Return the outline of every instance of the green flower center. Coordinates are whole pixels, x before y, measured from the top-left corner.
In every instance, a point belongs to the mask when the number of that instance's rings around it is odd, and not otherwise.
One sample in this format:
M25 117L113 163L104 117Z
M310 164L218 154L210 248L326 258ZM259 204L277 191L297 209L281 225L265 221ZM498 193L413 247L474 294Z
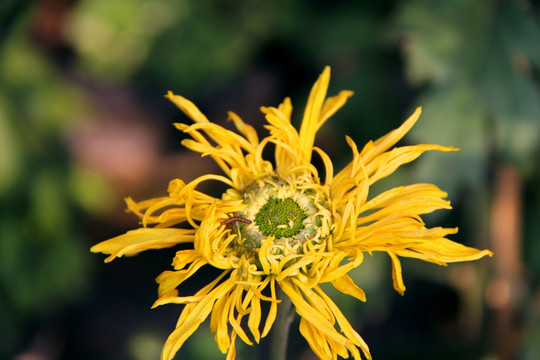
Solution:
M322 251L331 235L333 227L333 222L327 190L307 177L289 179L276 176L267 176L257 179L243 189L241 196L246 207L240 211L235 212L230 218L222 222L230 231L223 236L229 236L228 254L235 267L240 265L240 261L246 261L259 271L263 270L260 256L264 256L264 263L273 265L284 262L278 271L288 268L300 259L300 255L315 251ZM261 255L261 249L264 244L264 250Z
M288 238L298 234L299 232L305 228L303 222L307 216L300 206L291 198L280 199L276 198L270 198L264 206L259 211L255 217L255 222L264 236L273 236L277 239L284 237Z

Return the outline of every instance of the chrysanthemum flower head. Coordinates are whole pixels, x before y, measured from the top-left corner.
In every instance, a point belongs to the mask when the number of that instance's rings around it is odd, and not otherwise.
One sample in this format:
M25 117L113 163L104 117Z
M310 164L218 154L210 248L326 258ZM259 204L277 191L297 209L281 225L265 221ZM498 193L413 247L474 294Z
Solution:
M353 94L342 90L337 96L326 98L330 74L328 66L312 88L299 131L291 124L292 105L288 97L277 107L262 107L267 123L268 136L260 140L255 129L233 113L228 114L238 132L233 132L209 121L191 101L170 92L165 96L193 120L193 124L176 124L177 128L192 137L182 143L191 150L213 158L225 175L206 174L187 184L178 178L170 182L167 196L139 202L127 199L127 207L142 220L140 228L96 245L90 250L110 254L106 262L125 255L134 255L144 250L166 248L182 243L191 243L190 249L177 251L172 263L173 269L158 275L159 297L153 306L169 303L185 304L176 326L163 347L162 360L170 360L194 331L210 316L210 326L219 348L230 360L235 358L235 343L237 336L250 346L268 334L280 309L277 288L290 299L300 317L300 331L320 359L333 359L337 356L372 359L367 345L330 298L319 285L329 282L337 289L362 301L367 300L364 291L354 283L348 272L362 264L364 253L387 252L392 262L394 287L401 294L405 291L399 257L412 257L442 265L452 262L474 260L492 253L487 250L477 250L448 240L445 236L455 233L458 229L437 227L427 228L420 216L438 209L450 209L445 193L432 184L416 184L394 188L376 196L369 193L372 184L429 150L454 151L452 147L433 145L394 146L416 122L421 112L420 107L399 127L376 141L367 143L361 151L350 137L345 138L352 151L352 161L336 174L329 155L313 144L318 130ZM178 287L205 265L222 270L218 277L194 294L179 294ZM219 181L229 187L218 199L195 189L204 181ZM263 151L271 143L275 150L274 162L263 159ZM324 166L324 178L311 161L314 155L320 157ZM262 302L269 302L268 311L262 311Z

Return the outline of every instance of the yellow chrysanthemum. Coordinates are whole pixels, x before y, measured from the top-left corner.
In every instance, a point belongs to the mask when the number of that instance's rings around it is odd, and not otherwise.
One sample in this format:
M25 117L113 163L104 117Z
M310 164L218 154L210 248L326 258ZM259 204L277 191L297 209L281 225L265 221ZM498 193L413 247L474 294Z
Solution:
M187 184L177 178L169 183L168 196L137 203L127 198L128 209L141 218L142 227L94 246L91 251L110 254L106 262L125 255L134 255L144 250L166 248L181 243L193 243L192 249L178 251L172 263L174 270L164 272L158 277L159 297L154 306L170 303L185 304L176 327L164 345L161 359L170 360L188 338L208 316L218 347L230 360L235 358L235 341L237 336L250 345L267 335L273 324L278 310L277 286L289 297L301 318L300 331L320 359L334 359L338 356L361 359L360 348L367 359L372 358L367 345L319 285L329 282L340 291L365 301L365 294L346 273L362 264L364 252L385 251L392 261L394 287L401 294L405 291L399 257L412 257L442 265L450 262L474 260L492 253L464 246L445 238L458 230L451 228L427 228L420 216L438 209L450 209L445 193L431 183L396 187L370 199L369 186L428 150L455 151L452 147L425 144L392 148L416 122L421 112L420 108L397 129L374 142L369 142L360 152L351 138L345 138L352 150L352 161L335 175L330 156L313 144L317 131L353 94L344 90L334 97L325 98L331 72L327 66L310 93L299 132L291 124L292 107L289 97L278 107L262 107L270 135L260 140L255 130L232 112L229 117L237 128L237 133L210 122L191 101L170 92L166 96L194 121L193 125L176 124L177 128L193 137L182 142L187 148L213 158L227 176L206 174ZM176 288L206 264L223 271L220 276L193 295L180 296ZM195 190L200 183L209 180L221 181L229 187L219 199ZM324 183L310 161L315 152L324 162ZM275 164L262 158L263 151L270 142L275 148ZM269 302L269 311L262 316L261 301Z

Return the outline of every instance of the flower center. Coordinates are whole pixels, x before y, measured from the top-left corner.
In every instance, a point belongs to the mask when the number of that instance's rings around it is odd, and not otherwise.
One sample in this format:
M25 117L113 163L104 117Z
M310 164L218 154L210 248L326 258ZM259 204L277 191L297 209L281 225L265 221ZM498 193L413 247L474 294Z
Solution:
M324 252L330 237L333 225L328 189L314 182L311 176L307 175L302 177L289 179L273 176L266 176L258 179L244 188L241 194L246 207L242 210L234 213L232 217L225 223L233 237L229 237L228 258L239 266L239 261L244 261L258 271L280 271L291 266L301 259L305 254Z
M298 234L304 227L303 221L305 220L307 216L300 206L291 198L280 199L276 198L270 198L264 206L259 211L255 217L255 222L262 234L266 236L274 236L276 240L285 237L291 237Z

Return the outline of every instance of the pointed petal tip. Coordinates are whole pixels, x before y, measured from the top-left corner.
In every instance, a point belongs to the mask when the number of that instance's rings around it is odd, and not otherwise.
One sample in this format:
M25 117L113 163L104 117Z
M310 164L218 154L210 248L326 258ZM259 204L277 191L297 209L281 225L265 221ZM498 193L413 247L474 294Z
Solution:
M408 120L410 119L414 119L415 123L417 121L420 116L422 112L422 107L420 106L418 107L416 107L416 108L412 114L410 115Z
M95 245L94 246L90 248L90 252L95 253L101 253L108 254L102 250L99 246L102 243ZM117 257L117 256L116 252L115 254L111 254L111 255L104 259L104 263L109 263Z
M352 97L354 95L354 91L350 90L342 90L338 95L338 96L342 96L348 98Z

